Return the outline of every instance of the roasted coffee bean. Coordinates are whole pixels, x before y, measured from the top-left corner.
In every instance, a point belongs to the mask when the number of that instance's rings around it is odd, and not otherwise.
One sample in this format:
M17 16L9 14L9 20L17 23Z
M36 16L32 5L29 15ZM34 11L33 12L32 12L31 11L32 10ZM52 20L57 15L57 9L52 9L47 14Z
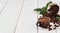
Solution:
M38 26L41 24L38 22L35 24Z
M51 28L49 28L49 31L53 29Z
M47 28L49 25L49 23L41 22L37 22L37 24L36 25L39 26L43 28ZM40 25L38 25L38 24L39 24Z
M59 20L55 23L60 24L60 20Z
M40 27L49 29L49 31L52 30L51 26L52 27L53 25L54 28L53 29L56 29L56 27L60 26L60 20L56 19L57 14L59 10L59 6L56 4L54 5L52 5L48 11L49 12L46 12L42 14L44 18L45 17L49 17L51 20L47 22L47 20L43 18L44 19L38 18L38 22L35 24ZM50 23L51 22L54 24L50 25ZM58 25L57 26L57 24L58 24Z
M53 28L53 30L55 29L57 28Z
M52 5L48 11L52 14L55 15L57 14L59 10L59 6L56 4L54 5Z
M52 17L51 20L51 22L57 22L58 20L54 17Z
M55 25L55 27L59 27L59 25Z
M49 18L55 17L57 16L50 13L47 13L47 12L43 14L44 18L46 16L47 17L51 17Z

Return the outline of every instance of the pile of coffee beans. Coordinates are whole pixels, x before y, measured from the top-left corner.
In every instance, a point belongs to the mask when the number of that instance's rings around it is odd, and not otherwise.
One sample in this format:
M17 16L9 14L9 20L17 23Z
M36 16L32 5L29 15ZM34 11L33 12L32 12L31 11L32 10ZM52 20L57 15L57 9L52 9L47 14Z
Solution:
M55 28L60 26L60 20L56 19L57 14L59 11L59 6L56 4L52 4L50 7L50 9L48 9L48 12L43 13L43 17L39 18L38 17L38 21L36 25L40 27L45 28L50 30L57 29ZM45 20L45 18L46 18L46 19ZM48 19L48 20L47 21L47 19Z

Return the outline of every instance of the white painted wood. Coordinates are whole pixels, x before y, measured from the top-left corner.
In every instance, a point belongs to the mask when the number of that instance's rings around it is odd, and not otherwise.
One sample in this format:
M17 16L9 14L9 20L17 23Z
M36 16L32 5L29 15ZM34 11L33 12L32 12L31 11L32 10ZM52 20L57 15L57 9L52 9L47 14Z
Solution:
M21 0L20 7L17 0L9 0L8 4L5 8L0 16L0 33L13 33L17 19L18 15L19 14L22 1ZM4 7L3 6L7 0L0 0L0 4L1 2L0 7L1 7L0 10Z

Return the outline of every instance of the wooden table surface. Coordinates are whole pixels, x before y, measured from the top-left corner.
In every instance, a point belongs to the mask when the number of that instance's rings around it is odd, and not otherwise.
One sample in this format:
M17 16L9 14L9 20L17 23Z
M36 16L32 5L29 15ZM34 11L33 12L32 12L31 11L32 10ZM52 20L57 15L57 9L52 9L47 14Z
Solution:
M24 6L23 7L21 15L18 23L17 28L15 33L37 33L37 29L36 25L37 19L37 13L35 12L34 11L35 8L37 8L37 0L25 0ZM3 11L0 15L0 33L13 33L14 31L14 30L18 16L23 2L24 0L9 0L8 4L7 4L3 10ZM60 33L60 28L59 26L56 30L48 31L47 29L43 29L40 27L39 26L38 33L57 33L55 32ZM49 0L38 0L38 7L42 7L44 5L48 2L51 0ZM1 11L3 7L7 0L0 0L0 11ZM50 1L52 1L59 4L60 2L60 0L52 0Z

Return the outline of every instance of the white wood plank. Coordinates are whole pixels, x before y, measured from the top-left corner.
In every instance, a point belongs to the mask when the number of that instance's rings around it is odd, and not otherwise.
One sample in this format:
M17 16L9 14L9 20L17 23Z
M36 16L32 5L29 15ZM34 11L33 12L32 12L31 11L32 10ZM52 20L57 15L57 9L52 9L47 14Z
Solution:
M17 19L17 16L18 16L20 9L18 5L19 5L18 3L17 0L9 0L9 2L8 5L6 7L3 11L2 14L0 15L0 33L13 33ZM1 2L1 4L0 5L2 5L2 8L6 1L5 0ZM2 5L3 4L3 5Z
M37 7L36 5L36 3L37 5L36 0L26 0L24 5L20 19L16 32L17 33L36 33L36 13L32 10Z

